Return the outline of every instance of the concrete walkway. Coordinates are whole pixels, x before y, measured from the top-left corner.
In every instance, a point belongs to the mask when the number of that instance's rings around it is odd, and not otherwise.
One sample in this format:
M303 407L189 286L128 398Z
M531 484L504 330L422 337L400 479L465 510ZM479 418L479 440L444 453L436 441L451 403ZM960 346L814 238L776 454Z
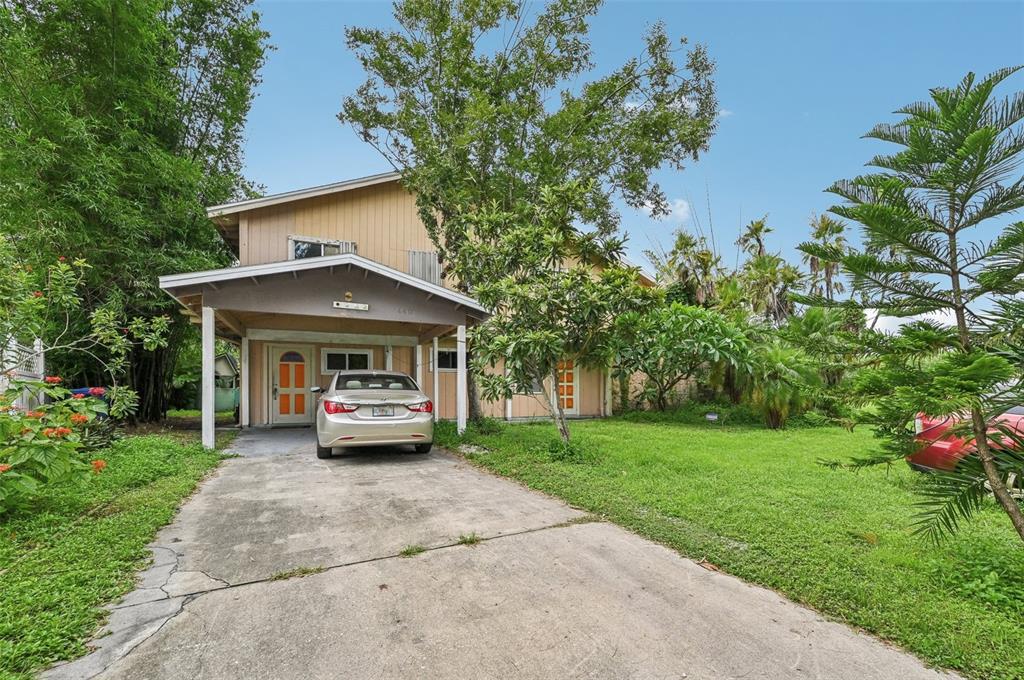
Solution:
M94 653L46 673L51 678L632 678L757 678L902 679L948 677L925 668L916 658L783 599L778 594L705 569L667 549L607 523L598 523L557 501L486 473L441 452L424 456L392 450L374 450L317 460L310 431L280 430L242 435L233 446L240 458L228 460L153 543L154 565L140 575L139 588L113 607L105 636L96 638ZM484 539L475 546L458 545L459 535L473 533ZM406 559L398 553L410 545L424 546L426 552ZM299 577L296 570L318 571Z

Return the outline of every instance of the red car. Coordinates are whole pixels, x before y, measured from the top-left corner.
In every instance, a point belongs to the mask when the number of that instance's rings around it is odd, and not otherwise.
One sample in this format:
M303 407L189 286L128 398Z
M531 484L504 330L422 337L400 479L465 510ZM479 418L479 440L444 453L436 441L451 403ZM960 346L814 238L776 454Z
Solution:
M915 420L916 440L923 446L918 451L906 458L909 465L918 471L951 470L955 469L960 460L972 451L973 445L969 444L962 438L948 433L949 429L959 422L956 418L949 416L932 418L919 414ZM1024 405L1010 409L994 419L1011 428L1024 437ZM999 432L993 428L992 433Z

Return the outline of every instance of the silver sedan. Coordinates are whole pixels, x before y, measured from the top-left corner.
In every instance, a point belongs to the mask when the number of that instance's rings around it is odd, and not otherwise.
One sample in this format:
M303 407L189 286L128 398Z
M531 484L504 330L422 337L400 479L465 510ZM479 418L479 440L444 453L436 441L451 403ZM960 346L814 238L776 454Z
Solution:
M433 404L408 375L397 371L338 371L319 400L316 411L317 458L330 458L334 447L350 447L413 444L417 453L426 453L431 450L433 438ZM313 387L311 391L320 392L320 387Z

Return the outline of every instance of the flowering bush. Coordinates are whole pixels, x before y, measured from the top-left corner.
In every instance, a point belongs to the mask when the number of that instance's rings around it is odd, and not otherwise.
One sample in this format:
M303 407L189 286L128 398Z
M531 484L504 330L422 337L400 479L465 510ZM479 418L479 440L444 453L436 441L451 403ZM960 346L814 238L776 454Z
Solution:
M86 441L89 427L100 415L108 413L108 404L101 397L106 395L102 389L94 390L88 395L74 395L63 386L59 377L49 376L40 381L12 380L7 389L0 397L0 515L26 502L45 484L85 478L91 473L100 474L107 464L99 459L90 461L90 448ZM31 395L31 402L41 404L29 410L14 406L15 400L27 392ZM111 400L110 408L121 407L116 389L105 392Z

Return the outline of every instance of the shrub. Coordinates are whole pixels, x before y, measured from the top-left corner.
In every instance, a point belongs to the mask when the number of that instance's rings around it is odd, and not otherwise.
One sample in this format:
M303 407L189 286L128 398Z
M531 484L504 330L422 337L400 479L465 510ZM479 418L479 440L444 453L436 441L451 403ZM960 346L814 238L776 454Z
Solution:
M104 395L99 387L94 395L73 395L61 385L60 377L48 377L41 381L12 380L0 401L0 516L30 500L43 486L69 480L86 478L90 473L100 473L107 465L100 459L90 461L87 453L94 449L83 443L83 437L99 415L107 413L107 404L99 397ZM40 405L30 409L14 406L15 399L27 392Z
M759 349L755 356L749 395L752 404L762 413L766 425L772 429L782 429L791 415L801 413L811 405L811 393L820 383L817 373L803 352L776 341Z

